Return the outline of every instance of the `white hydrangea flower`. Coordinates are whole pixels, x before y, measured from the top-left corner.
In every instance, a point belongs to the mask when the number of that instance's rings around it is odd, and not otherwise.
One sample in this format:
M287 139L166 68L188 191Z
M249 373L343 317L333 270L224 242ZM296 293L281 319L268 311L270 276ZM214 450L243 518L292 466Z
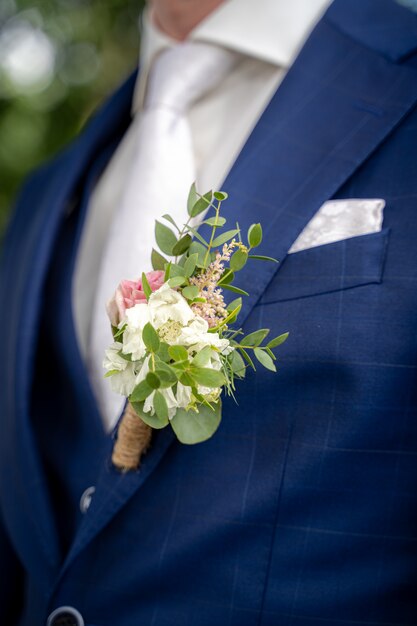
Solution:
M194 319L195 315L182 294L169 287L168 283L164 283L159 289L151 294L149 298L148 304L150 319L153 326L157 329L165 323L169 321L178 322L184 326Z
M123 354L132 354L132 360L136 361L141 359L145 356L146 348L142 338L143 327L150 321L149 309L147 305L140 303L131 308L126 310L126 318L123 323L127 324L123 336Z
M118 342L114 342L106 351L103 366L107 372L113 371L115 372L110 378L110 385L114 392L126 397L130 395L137 384L136 382L137 374L136 376L135 364L126 360L120 355L123 345Z

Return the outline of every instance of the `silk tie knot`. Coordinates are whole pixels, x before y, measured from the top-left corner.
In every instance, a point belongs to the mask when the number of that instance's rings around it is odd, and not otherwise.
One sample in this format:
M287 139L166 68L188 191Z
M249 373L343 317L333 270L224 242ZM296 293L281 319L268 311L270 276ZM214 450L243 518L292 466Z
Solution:
M178 113L184 113L192 104L217 85L238 60L238 54L221 47L200 42L185 42L163 51L155 60L149 75L145 100L145 109L153 109L159 107L171 109Z

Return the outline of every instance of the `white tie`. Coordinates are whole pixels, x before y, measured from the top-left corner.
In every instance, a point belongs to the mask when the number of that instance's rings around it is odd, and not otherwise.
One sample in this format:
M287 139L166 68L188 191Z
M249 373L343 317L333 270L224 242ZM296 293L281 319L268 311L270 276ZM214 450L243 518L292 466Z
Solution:
M197 42L186 42L164 51L155 61L149 76L144 108L138 125L135 151L120 208L116 210L109 237L104 250L93 310L88 357L88 367L94 391L106 426L110 429L117 419L123 404L123 399L112 392L108 380L104 380L102 364L105 350L111 342L110 324L105 311L105 306L121 279L137 279L142 273L150 270L150 256L152 247L156 247L154 233L155 219L168 212L180 226L186 219L186 200L189 189L196 176L191 133L186 115L190 106L220 82L236 61L238 55L219 47Z

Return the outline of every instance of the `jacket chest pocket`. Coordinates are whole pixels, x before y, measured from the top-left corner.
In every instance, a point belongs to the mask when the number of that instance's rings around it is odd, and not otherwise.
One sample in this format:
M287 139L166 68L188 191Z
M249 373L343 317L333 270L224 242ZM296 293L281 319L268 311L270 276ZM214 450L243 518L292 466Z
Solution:
M288 255L284 261L282 267L265 292L259 303L261 305L309 297L376 283L382 282L385 259L390 230L386 228L376 233L349 238L333 243L315 247Z

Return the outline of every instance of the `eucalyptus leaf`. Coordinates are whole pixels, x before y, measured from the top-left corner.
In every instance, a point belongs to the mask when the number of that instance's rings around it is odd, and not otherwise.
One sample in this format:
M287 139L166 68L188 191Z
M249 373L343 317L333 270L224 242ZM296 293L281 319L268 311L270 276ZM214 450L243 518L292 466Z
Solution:
M192 377L196 382L197 384L208 387L213 388L219 387L224 385L225 381L224 376L221 371L216 370L209 368L200 368L192 367L190 370Z
M271 349L272 349L279 346L280 345L285 342L289 335L288 331L276 337L270 341L268 342L267 347Z
M211 190L198 199L194 205L191 210L190 216L195 217L205 210L210 206L212 200L213 194Z
M218 236L213 240L212 245L213 248L221 246L227 242L228 241L232 239L239 233L239 229L235 229L227 231L226 231Z
M196 186L194 182L191 186L188 196L187 203L187 211L190 216L191 216L192 210L196 203L199 197L196 190Z
M152 248L151 259L152 266L154 270L164 270L165 266L168 262L159 252Z
M240 295L249 296L248 292L245 291L232 285L225 284L221 286L223 287L221 288L228 290L232 292Z
M221 285L229 284L233 281L234 277L234 272L230 269L226 269L224 273L218 282L219 287Z
M169 286L173 288L180 286L186 282L187 280L185 276L175 276L171 278L170 278L168 282L169 282Z
M259 346L269 333L269 329L260 329L256 331L247 335L241 341L242 346Z
M199 289L198 287L194 285L189 285L191 286L187 286L182 290L182 294L186 299L190 300L194 300L197 297L199 293Z
M170 224L174 226L175 229L179 231L180 230L178 226L172 217L168 214L165 214L161 217L164 219L170 223Z
M187 350L182 346L177 346L175 345L168 348L168 352L171 358L175 361L183 361L188 360L188 355L189 357Z
M246 372L246 368L245 363L239 351L235 349L230 355L229 360L232 370L236 376L243 378Z
M208 364L212 350L211 346L206 346L196 354L192 361L192 365L196 367L202 368L206 366Z
M179 256L188 250L190 246L192 241L192 237L188 234L186 234L175 244L172 250L172 255L175 256Z
M234 311L237 308L242 306L242 298L240 297L235 299L227 305L227 310L230 312Z
M242 269L246 263L248 259L248 253L242 250L238 249L232 256L230 260L230 269L233 271L238 271Z
M153 372L148 372L145 379L148 384L151 388L155 390L160 388L161 384L159 377Z
M142 278L141 280L142 284L142 288L145 294L146 299L149 300L150 295L152 294L152 290L150 286L145 273L142 273Z
M249 229L248 232L248 241L251 248L255 248L255 247L259 246L262 241L263 235L262 231L262 227L260 223L256 223L258 224L252 224Z
M208 243L200 234L197 229L188 225L187 228L196 238L202 244L207 248L208 247Z
M177 382L177 377L175 369L171 367L165 363L158 363L155 369L155 373L158 377L160 381L160 387L165 388L170 387Z
M160 391L156 391L153 398L153 404L157 417L162 421L168 420L168 406L166 400L164 396Z
M140 402L145 400L153 391L153 389L148 383L145 379L140 382L134 389L132 393L129 397L129 399L132 403L135 402Z
M213 194L214 197L219 201L223 201L227 199L228 198L228 194L226 192L220 191L215 191Z
M186 260L183 267L184 273L184 274L187 278L191 277L196 267L198 260L198 254L196 253L192 253Z
M203 223L208 225L211 226L222 227L226 223L226 219L220 216L214 216L204 221Z
M260 363L267 369L271 371L276 372L276 367L272 359L263 349L259 348L255 348L254 351L255 356Z
M155 223L155 236L157 244L161 251L166 254L172 257L172 252L173 248L177 242L177 239L175 235L172 230L157 220Z
M157 352L160 346L160 341L159 336L155 329L153 328L152 324L148 322L145 325L142 332L142 338L144 342L146 347L149 351L154 353Z
M191 445L200 443L212 437L216 431L221 421L221 402L219 401L211 408L205 405L200 405L198 413L191 410L187 411L183 409L178 409L176 413L170 422L173 429L178 439L181 443Z
M199 266L203 266L207 248L202 245L201 243L195 241L194 240L189 249L189 253L190 257L193 254L197 254L197 263Z
M276 259L272 257L260 255L249 255L249 258L252 259L264 260L265 261L270 261L275 263L279 263L280 262Z
M161 429L167 426L169 422L168 417L166 420L160 419L156 413L152 415L149 413L145 413L143 409L144 403L142 402L138 402L130 401L133 407L138 416L138 419L143 419L141 420L152 428L157 429Z

